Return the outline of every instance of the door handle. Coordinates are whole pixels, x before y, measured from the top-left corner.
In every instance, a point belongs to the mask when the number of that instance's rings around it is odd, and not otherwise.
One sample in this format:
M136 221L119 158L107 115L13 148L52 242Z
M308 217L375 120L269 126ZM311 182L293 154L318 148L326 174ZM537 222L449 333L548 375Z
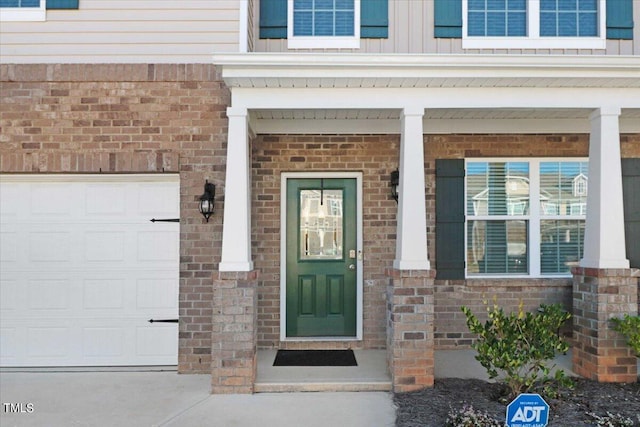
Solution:
M350 264L348 267L349 270L355 270L356 267L355 264Z

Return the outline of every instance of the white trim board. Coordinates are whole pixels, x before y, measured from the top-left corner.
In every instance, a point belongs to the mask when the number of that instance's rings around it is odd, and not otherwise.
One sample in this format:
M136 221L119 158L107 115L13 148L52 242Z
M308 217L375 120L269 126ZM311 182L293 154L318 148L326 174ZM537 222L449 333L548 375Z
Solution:
M363 177L361 172L283 172L281 176L281 230L280 261L280 340L289 342L300 341L324 341L362 341L363 335L363 256L358 256L356 260L356 337L286 337L286 330L286 236L286 228L287 220L286 215L287 201L286 192L288 179L319 178L356 178L356 194L357 250L360 255L363 251L363 214L362 207Z

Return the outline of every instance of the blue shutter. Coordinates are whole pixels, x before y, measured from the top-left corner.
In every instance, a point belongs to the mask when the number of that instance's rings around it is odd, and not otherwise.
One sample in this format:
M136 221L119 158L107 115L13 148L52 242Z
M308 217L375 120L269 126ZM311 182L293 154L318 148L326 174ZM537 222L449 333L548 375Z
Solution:
M434 10L435 30L435 38L462 38L462 0L435 0Z
M606 39L620 39L633 40L633 29L634 25L633 20L633 0L606 0L606 24L607 28Z
M260 0L260 24L259 37L262 39L280 39L287 38L287 0Z
M361 38L388 38L388 0L361 0Z
M46 5L46 9L79 9L79 0L47 0Z
M464 159L436 159L436 279L460 280L465 278L465 247L464 232L465 228L464 201Z

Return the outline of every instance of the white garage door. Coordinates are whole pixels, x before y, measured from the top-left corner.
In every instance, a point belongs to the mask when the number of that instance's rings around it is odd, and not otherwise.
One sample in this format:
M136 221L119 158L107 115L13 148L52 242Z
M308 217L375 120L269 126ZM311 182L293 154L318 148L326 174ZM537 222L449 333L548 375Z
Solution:
M179 179L177 175L1 175L0 182L0 366L96 366L173 365L177 364L178 328L176 323L148 323L149 319L178 319L179 223L150 222L151 218L179 218Z

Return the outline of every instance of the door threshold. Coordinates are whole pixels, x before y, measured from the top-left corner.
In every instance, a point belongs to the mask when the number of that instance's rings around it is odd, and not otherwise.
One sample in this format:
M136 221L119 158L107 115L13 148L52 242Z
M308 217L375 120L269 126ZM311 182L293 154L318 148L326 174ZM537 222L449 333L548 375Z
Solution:
M277 349L258 350L258 366L254 392L327 392L388 391L392 389L391 378L387 367L386 350L354 350L358 366L338 366L316 367L302 366L274 367L273 363L277 352Z

